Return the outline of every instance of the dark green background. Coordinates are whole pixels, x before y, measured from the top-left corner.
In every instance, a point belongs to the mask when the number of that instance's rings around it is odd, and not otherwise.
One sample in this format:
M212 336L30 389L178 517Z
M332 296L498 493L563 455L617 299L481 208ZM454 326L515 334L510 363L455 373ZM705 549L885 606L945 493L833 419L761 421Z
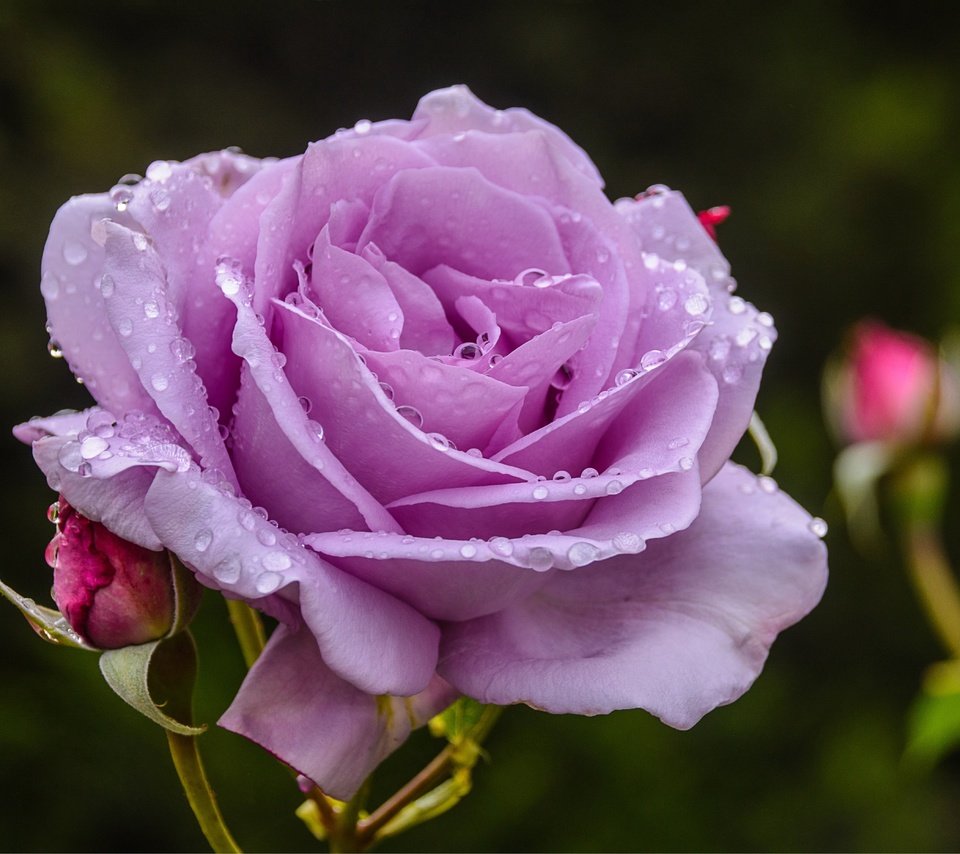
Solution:
M44 2L0 2L0 384L0 426L88 401L62 364L47 358L37 270L49 220L69 194L107 189L124 172L142 172L147 163L237 144L254 155L287 155L355 120L409 115L421 93L461 81L494 106L524 105L561 126L592 154L614 199L660 182L682 189L696 208L727 202L735 212L720 234L744 295L775 315L782 336L771 357L759 406L782 452L776 478L808 508L829 518L832 579L822 606L776 644L765 673L745 699L713 713L688 734L671 731L641 711L588 720L510 709L488 743L493 762L477 771L475 792L452 813L392 843L393 850L957 850L960 846L960 764L956 755L929 773L902 763L905 719L925 666L942 655L919 613L892 548L872 563L853 554L829 494L832 453L819 408L818 372L850 323L867 313L935 337L960 318L960 70L957 25L923 4L706 2L694 4L309 2ZM174 850L204 848L168 763L162 733L112 696L97 675L95 657L56 649L37 640L11 607L0 608L0 850ZM214 730L204 740L212 774L237 837L249 851L317 848L292 813L299 800L289 778L254 747ZM40 598L51 583L41 553L52 532L43 514L51 498L25 447L2 440L3 578ZM213 722L241 678L242 665L225 626L221 603L211 596L200 617L202 718ZM431 754L423 733L384 770L384 792Z

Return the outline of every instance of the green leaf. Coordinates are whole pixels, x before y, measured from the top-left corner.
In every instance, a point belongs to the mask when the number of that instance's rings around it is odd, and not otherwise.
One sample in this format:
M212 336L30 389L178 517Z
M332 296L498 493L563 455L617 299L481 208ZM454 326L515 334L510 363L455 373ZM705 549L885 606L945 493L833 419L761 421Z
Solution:
M192 727L192 698L197 669L196 647L189 632L182 632L174 636L145 644L106 651L100 657L100 669L109 686L129 705L165 729L181 735L195 736L205 731L206 726Z
M24 597L0 581L0 594L17 607L37 634L43 639L53 644L68 647L96 651L96 648L85 642L82 637L73 630L59 611L39 605L30 598Z
M915 703L910 715L908 743L905 754L907 760L928 767L933 765L954 749L960 746L960 691L954 693L921 695Z

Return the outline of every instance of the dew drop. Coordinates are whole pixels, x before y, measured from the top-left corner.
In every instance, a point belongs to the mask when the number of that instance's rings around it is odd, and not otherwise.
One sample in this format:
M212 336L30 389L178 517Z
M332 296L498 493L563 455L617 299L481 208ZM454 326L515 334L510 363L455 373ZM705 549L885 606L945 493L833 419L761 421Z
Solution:
M156 373L151 378L151 386L158 392L163 392L169 387L169 380L167 376L160 373Z
M205 552L211 544L214 536L211 530L206 528L201 530L195 535L194 542L194 547L199 552Z
M618 373L615 379L615 384L618 386L623 386L640 376L639 372L633 369L624 369Z
M746 309L746 303L741 297L733 296L728 300L728 309L731 314L738 315L744 313Z
M144 304L143 309L145 317L149 319L156 319L160 313L158 304L154 301L149 301Z
M742 378L743 370L741 366L734 364L730 365L727 365L722 372L722 379L727 384L735 384Z
M139 251L145 251L148 246L148 241L145 235L139 232L135 232L133 235L133 241L135 248Z
M586 486L582 483L577 483L573 489L574 494L579 496L584 494L588 491Z
M666 355L660 349L653 349L648 351L641 357L640 364L641 368L645 371L651 370L666 362Z
M52 339L47 343L47 349L50 356L57 359L63 358L63 351L60 345Z
M423 422L423 417L419 410L411 406L401 405L396 408L396 413L418 428L422 426Z
M668 449L675 450L687 446L690 440L685 437L678 437L671 440L668 444Z
M309 414L312 408L312 402L309 397L303 396L298 397L298 401L301 407L305 414Z
M622 483L617 480L612 480L606 484L605 491L607 495L616 495L622 492L624 488Z
M88 254L85 246L81 243L74 241L66 241L63 246L62 250L64 261L71 266L77 266L83 263L86 259Z
M564 482L569 481L571 477L570 473L564 470L558 470L553 476L553 481Z
M280 572L288 569L292 566L292 561L289 555L282 551L270 552L263 556L262 561L263 566L268 570L276 572Z
M554 558L553 554L549 549L542 547L535 547L530 549L528 556L530 566L533 570L542 572L550 569L554 563Z
M808 529L819 538L824 538L828 532L828 526L825 520L819 517L813 517L808 524Z
M613 547L619 552L624 553L637 553L643 550L645 544L643 538L632 532L620 532L613 537L612 542Z
M546 487L541 485L534 488L532 492L533 499L540 500L546 499L549 495L549 491Z
M567 558L573 566L578 567L587 565L595 561L600 553L600 549L596 546L590 543L584 542L577 542L570 547L567 553Z
M258 592L262 594L270 594L277 590L283 582L283 577L280 573L272 571L266 571L258 575L255 582L255 587Z
M581 473L580 477L584 479L588 479L598 477L599 473L597 469L590 467L584 469Z
M160 161L158 160L151 163L146 170L146 176L149 180L157 182L165 182L172 174L172 168L170 163L166 161Z
M468 542L460 547L460 552L461 556L467 559L470 559L476 556L477 552L477 548L473 545Z
M115 288L115 283L113 277L108 274L103 274L100 278L98 284L98 288L101 294L104 298L109 298L113 295Z
M699 316L705 313L709 307L709 303L705 295L701 293L693 293L687 297L684 303L684 308L687 313L692 316Z
M674 524L666 522L662 523L658 526L662 533L666 535L671 535L676 529Z
M277 538L272 528L263 528L257 531L257 538L259 542L265 546L273 546L277 543Z
M47 515L47 520L56 525L58 523L60 515L60 506L59 499L48 506Z
M474 360L480 357L482 354L481 348L476 343L468 342L459 345L453 352L454 357L466 360Z
M214 578L221 583L226 584L233 584L239 580L242 570L242 564L239 558L235 556L230 556L219 562L212 570Z
M763 492L767 494L772 494L778 491L778 483L772 478L766 475L758 477L757 482L758 488Z
M47 272L42 275L40 286L41 293L46 300L54 300L58 297L60 289L59 281L54 274Z
M129 337L133 331L133 321L129 318L121 318L117 324L117 332L123 337Z
M686 457L682 457L678 460L678 464L681 470L688 471L692 469L694 465L694 461L693 458L684 456Z
M770 328L774 325L773 317L768 312L762 311L757 314L756 318L756 322L762 326Z
M96 435L92 435L84 439L81 444L80 449L81 455L84 460L94 459L106 450L109 446L106 440Z
M426 435L430 445L435 449L441 451L449 451L454 447L452 442L442 434L438 433L427 433Z
M677 294L672 288L665 288L658 294L657 301L658 308L662 311L667 311L673 308L677 300Z
M58 462L68 471L76 473L83 462L80 443L75 441L71 441L63 445L58 452Z

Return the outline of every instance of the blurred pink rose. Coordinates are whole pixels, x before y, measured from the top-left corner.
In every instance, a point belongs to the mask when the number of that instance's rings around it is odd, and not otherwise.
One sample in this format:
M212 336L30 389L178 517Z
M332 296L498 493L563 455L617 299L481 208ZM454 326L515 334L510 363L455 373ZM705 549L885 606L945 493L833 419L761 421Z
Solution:
M960 397L955 374L939 356L932 344L917 336L891 329L876 321L867 320L854 327L850 345L842 361L828 374L826 391L829 414L841 439L846 442L880 441L909 444L925 440L945 440L955 435L960 424Z

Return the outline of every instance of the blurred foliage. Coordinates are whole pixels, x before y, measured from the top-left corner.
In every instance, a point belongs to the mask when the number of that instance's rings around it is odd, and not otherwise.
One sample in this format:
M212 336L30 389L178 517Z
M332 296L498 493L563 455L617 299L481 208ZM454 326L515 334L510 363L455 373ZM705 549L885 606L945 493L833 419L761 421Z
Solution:
M255 155L286 155L356 119L409 115L421 93L461 81L494 106L524 105L564 128L594 156L614 198L659 182L682 188L697 209L724 202L734 210L719 237L747 297L775 315L781 335L768 367L759 408L781 454L776 477L807 508L831 521L831 583L821 607L777 642L765 672L747 696L681 734L638 711L590 720L511 708L488 740L491 764L476 768L474 792L454 810L384 845L387 850L960 850L960 763L956 754L932 769L903 762L907 715L925 666L941 655L892 551L870 564L849 548L837 505L829 500L832 451L818 407L819 371L846 326L867 313L935 339L960 317L960 215L960 63L958 23L943 4L846 2L632 4L582 3L318 2L304 0L162 3L151 0L3 0L0 15L0 275L3 286L0 424L88 402L63 365L47 358L37 271L46 229L57 206L71 194L108 188L125 172L142 172L148 162L236 144ZM42 644L6 604L0 618L3 688L0 692L0 850L202 850L204 846L169 763L163 733L118 700L99 679L95 658ZM317 844L293 813L301 799L288 774L257 748L214 727L202 737L208 768L233 831L248 851L314 850ZM44 602L50 579L41 551L52 533L43 511L52 498L23 448L6 435L0 446L4 474L0 503L8 551L3 580ZM214 723L241 679L244 664L226 628L224 603L208 595L195 628L200 650L198 721ZM385 796L432 756L437 743L423 731L385 765L375 787ZM947 547L960 558L957 528ZM756 466L756 452L744 447L742 459Z

